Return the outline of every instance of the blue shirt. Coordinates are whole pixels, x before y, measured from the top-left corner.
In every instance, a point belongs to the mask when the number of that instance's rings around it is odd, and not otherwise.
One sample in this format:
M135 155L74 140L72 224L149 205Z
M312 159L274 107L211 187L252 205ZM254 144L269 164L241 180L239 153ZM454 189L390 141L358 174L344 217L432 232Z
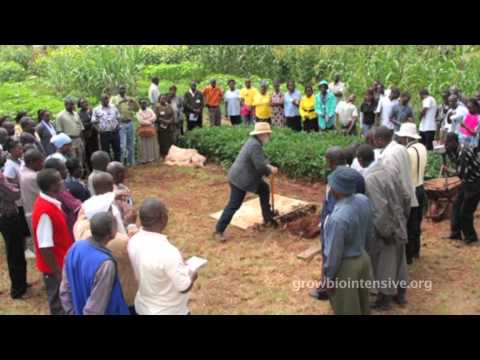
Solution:
M321 221L320 223L323 230L325 220L327 216L331 214L335 206L336 202L336 201L331 191L329 191L325 200L321 215ZM356 185L356 193L359 194L365 194L366 190L365 186L365 182L364 178L359 172L355 179Z
M65 181L65 186L70 193L76 198L82 202L84 202L89 199L91 195L87 187L79 180L70 176L68 176Z
M343 259L352 258L362 255L366 243L372 241L374 235L373 212L373 206L369 199L364 195L360 194L355 194L337 202L333 211L327 218L325 222L323 256L324 254L324 275L329 280L334 280L340 268Z
M301 100L301 94L296 89L291 95L291 93L287 91L284 96L284 105L285 117L295 117L300 115L299 112L299 106L296 106L292 104L292 100L296 100L299 104Z

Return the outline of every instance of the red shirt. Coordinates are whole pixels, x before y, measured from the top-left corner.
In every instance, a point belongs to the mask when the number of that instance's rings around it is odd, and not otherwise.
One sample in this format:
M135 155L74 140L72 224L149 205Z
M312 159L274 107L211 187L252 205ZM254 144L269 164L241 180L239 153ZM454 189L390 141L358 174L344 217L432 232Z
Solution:
M33 237L35 246L37 266L39 271L45 274L52 274L52 271L45 262L42 254L39 249L37 236L36 234L41 215L45 214L48 215L52 223L53 231L53 251L55 259L59 268L63 270L64 258L71 245L73 244L73 240L67 224L65 215L62 210L52 203L48 201L41 196L38 196L34 204L32 216Z

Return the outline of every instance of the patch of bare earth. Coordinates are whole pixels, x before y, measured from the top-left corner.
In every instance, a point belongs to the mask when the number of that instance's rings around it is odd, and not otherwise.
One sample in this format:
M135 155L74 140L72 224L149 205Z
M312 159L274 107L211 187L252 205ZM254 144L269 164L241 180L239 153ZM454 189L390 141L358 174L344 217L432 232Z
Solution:
M130 170L128 184L133 192L137 207L147 196L158 196L169 206L170 218L166 233L172 243L179 247L185 258L195 255L205 257L210 261L200 272L199 279L191 293L190 307L194 314L332 314L328 302L320 302L309 297L310 286L320 277L322 260L318 257L308 263L298 259L296 255L313 245L318 239L308 240L295 237L282 230L245 231L231 227L227 230L231 240L221 245L210 239L216 222L208 215L224 208L228 199L229 191L224 170L212 164L203 169L176 168L156 164L136 167ZM440 237L448 235L449 223L434 224L425 220L421 259L409 267L411 279L432 281L432 289L410 289L408 295L409 304L403 308L396 307L388 314L480 314L480 247L466 247ZM24 301L11 301L8 296L8 277L4 257L2 257L0 279L0 314L48 314L45 296L40 278L31 261L29 278L35 282L31 298ZM325 189L321 183L312 184L280 178L275 185L279 194L319 204L323 201Z

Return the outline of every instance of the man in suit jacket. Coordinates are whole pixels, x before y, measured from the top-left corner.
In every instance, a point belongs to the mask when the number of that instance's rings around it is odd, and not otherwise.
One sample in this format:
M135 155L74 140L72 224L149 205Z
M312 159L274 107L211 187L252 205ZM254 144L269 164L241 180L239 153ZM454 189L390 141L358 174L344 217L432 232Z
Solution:
M187 129L190 131L197 127L203 127L203 118L202 114L204 105L204 98L202 93L197 90L197 82L193 81L189 90L184 96L184 111L187 122Z
M272 132L269 123L259 122L255 124L255 130L250 133L250 139L245 143L230 170L228 176L228 178L231 190L230 199L216 226L216 230L214 234L215 239L222 242L226 240L224 233L235 213L241 206L247 192L255 193L259 195L263 218L266 225L276 226L277 224L273 218L273 213L269 203L270 193L268 184L263 180L263 176L268 176L278 174L278 169L270 164L264 153L263 148L270 138Z

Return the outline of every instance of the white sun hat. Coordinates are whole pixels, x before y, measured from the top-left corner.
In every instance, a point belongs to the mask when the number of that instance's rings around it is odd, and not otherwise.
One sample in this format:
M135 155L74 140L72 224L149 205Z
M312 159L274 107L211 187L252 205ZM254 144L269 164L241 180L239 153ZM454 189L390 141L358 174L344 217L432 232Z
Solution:
M399 137L405 137L419 140L421 137L418 133L416 124L409 122L402 124L400 130L394 133Z

